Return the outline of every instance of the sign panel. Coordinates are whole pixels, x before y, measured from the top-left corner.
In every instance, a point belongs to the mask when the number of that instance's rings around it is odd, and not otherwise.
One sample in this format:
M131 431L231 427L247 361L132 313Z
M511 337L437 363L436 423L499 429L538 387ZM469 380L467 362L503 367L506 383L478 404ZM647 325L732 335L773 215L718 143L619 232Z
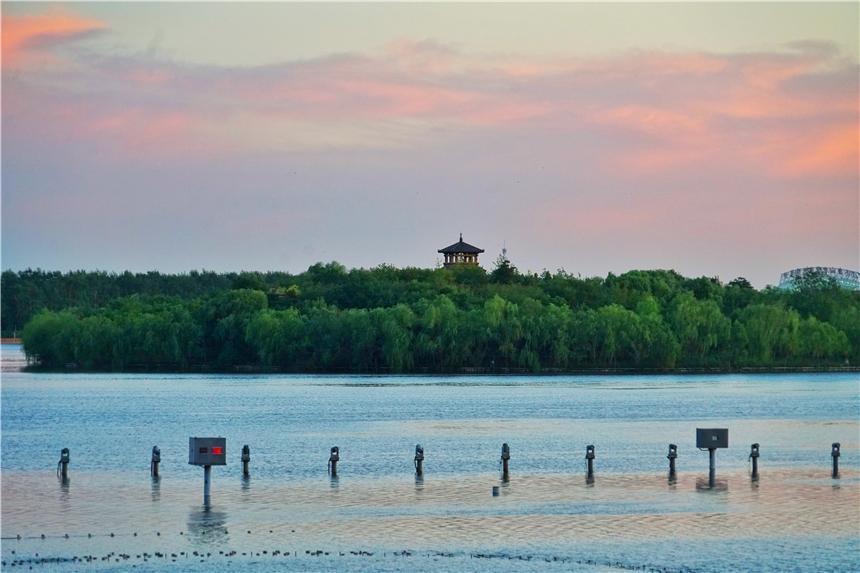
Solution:
M220 437L189 437L189 464L205 466L208 465L226 465L226 438Z
M696 428L696 442L697 448L709 449L722 448L728 448L728 429L722 428L714 428L708 429Z

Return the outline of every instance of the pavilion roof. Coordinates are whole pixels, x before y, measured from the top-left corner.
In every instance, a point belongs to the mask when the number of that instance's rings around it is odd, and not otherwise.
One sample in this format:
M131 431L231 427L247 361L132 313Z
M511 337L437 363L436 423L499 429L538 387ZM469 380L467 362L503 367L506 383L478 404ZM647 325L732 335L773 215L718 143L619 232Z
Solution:
M473 254L483 253L484 250L464 242L462 238L462 234L461 232L459 241L447 247L438 250L438 253L449 254L456 254L460 253Z

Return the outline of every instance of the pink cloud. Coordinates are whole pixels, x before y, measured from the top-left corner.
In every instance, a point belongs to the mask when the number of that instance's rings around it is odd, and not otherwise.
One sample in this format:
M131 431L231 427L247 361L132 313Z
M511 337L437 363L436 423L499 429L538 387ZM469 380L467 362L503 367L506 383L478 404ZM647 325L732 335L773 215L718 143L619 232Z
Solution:
M763 169L777 177L842 176L857 177L857 141L860 136L857 89L832 80L851 74L856 85L857 67L819 53L813 54L765 54L712 57L703 59L681 56L679 65L668 55L644 58L637 67L650 77L662 77L656 84L630 70L630 88L636 95L620 103L592 106L586 116L589 121L619 130L618 135L642 136L645 140L622 145L614 156L605 159L607 167L615 163L632 177L697 170L706 171L714 165L730 165L743 168ZM613 66L597 73L604 76ZM660 94L650 92L659 86ZM800 90L795 83L805 85Z
M770 170L774 175L784 177L830 177L837 176L857 177L860 172L860 154L857 123L845 123L847 124L818 126L801 132L776 131L768 137L753 151L767 162Z
M346 105L350 100L362 102L358 108L373 116L392 117L414 117L452 114L475 101L477 95L466 90L454 89L442 86L424 85L414 81L410 82L383 79L378 80L354 78L349 80L334 82L334 88Z
M152 113L146 110L138 109L124 109L113 113L103 115L91 124L84 126L82 135L105 135L111 138L122 140L130 151L155 151L166 142L182 140L193 127L194 118L188 114L176 111L169 111L162 113Z
M642 105L630 104L596 111L593 115L593 120L599 123L605 123L663 138L674 139L692 134L701 134L706 128L705 120L700 116L693 114L671 110L652 105Z
M77 39L92 33L106 29L105 23L95 19L82 17L67 11L58 9L43 14L20 16L2 16L2 68L19 67L34 52L46 49L61 42Z
M151 87L162 86L168 83L174 76L166 70L162 69L151 69L141 68L131 70L127 76L129 80L143 87Z
M630 179L709 171L716 165L763 171L775 177L856 176L858 92L841 78L857 76L857 66L840 60L832 51L805 49L776 53L726 54L642 52L599 58L540 58L517 55L470 54L435 42L402 40L387 46L380 54L336 56L249 69L190 66L145 58L78 58L79 75L45 89L26 84L36 94L15 98L16 83L9 84L11 105L3 110L5 118L18 112L32 122L28 130L61 139L70 134L104 144L109 149L146 150L157 153L254 151L280 145L299 149L313 138L314 144L363 147L382 140L398 146L444 134L521 132L552 135L581 145L600 140L605 147L594 166L614 178ZM4 53L8 43L13 56L40 38L70 38L102 28L103 24L67 14L35 17L26 24L4 21ZM549 148L548 155L563 154Z

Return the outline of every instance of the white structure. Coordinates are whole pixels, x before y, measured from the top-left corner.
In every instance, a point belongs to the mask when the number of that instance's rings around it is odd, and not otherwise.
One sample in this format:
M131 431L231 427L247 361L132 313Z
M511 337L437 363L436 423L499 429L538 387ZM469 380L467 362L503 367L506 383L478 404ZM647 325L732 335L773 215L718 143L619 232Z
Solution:
M797 280L811 274L820 274L835 281L840 287L850 290L860 290L860 272L850 270L841 268L829 267L805 267L795 269L782 273L780 277L779 288L784 289L793 289Z

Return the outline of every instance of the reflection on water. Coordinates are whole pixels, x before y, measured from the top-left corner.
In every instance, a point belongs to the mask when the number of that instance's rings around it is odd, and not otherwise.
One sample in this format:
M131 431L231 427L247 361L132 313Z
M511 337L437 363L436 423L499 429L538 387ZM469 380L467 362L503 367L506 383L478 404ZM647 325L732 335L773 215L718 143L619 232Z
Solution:
M205 505L192 507L187 517L187 529L189 542L196 545L224 546L229 540L226 512L217 510Z
M62 478L62 477L58 479L59 485L59 494L58 498L59 504L59 512L65 512L70 511L71 507L70 488L70 477Z
M567 475L519 473L501 487L501 497L491 497L489 484L500 483L493 474L434 477L419 484L414 475L373 479L352 478L340 492L331 488L338 481L304 480L292 482L257 480L250 491L224 483L213 495L213 507L201 507L198 480L171 480L169 488L162 482L160 500L137 494L145 488L145 479L134 485L122 474L77 475L75 491L64 504L49 505L43 502L50 489L57 487L54 476L21 472L3 473L3 536L21 534L25 539L17 545L3 544L4 558L8 549L31 550L26 538L36 537L43 550L68 551L63 534L95 534L86 547L100 550L133 553L155 548L178 552L261 552L272 548L322 550L335 553L371 547L376 551L415 550L548 552L554 555L587 555L603 544L626 556L642 543L670 543L672 559L679 564L692 564L701 539L720 539L729 548L756 538L762 543L761 559L777 558L772 549L780 540L816 538L824 548L826 539L856 538L860 517L860 471L846 470L837 489L825 471L771 469L752 487L747 472L724 472L714 490L701 490L708 478L698 474L678 473L676 483L667 488L665 475L603 475L591 485ZM857 554L819 549L819 556L837 570L851 570L857 563ZM714 568L698 568L708 572L732 569L729 549ZM812 554L797 570L817 571Z
M352 479L338 491L328 483L311 480L289 482L257 481L249 492L223 482L213 491L211 515L229 514L230 520L242 524L361 519L376 517L388 519L433 520L455 514L489 520L500 514L540 521L542 517L574 515L627 520L628 527L647 517L676 521L703 514L743 514L752 521L769 519L776 513L787 515L796 514L808 522L819 520L831 531L853 531L860 514L860 473L847 469L837 488L827 474L810 470L773 470L763 475L754 488L745 473L727 473L718 480L716 490L707 490L706 476L680 473L673 489L667 488L665 477L645 474L631 475L603 475L591 485L562 474L520 475L500 485L504 495L488 505L490 485L501 483L487 474L426 478L420 486L413 475L398 478ZM121 473L78 474L73 492L59 490L60 503L46 504L43 500L58 497L55 477L23 472L3 472L3 530L30 535L42 533L65 533L67 529L91 530L96 525L121 530L133 523L144 529L169 529L170 523L178 524L187 517L183 514L177 521L177 507L200 507L199 481L173 480L159 484L160 498L154 501L146 486L148 479L134 482ZM717 495L698 495L702 488ZM350 535L360 537L367 532L359 531ZM775 523L762 528L773 531ZM119 502L124 511L116 512Z
M696 491L724 491L728 490L728 481L724 479L715 479L713 487L711 486L708 477L697 477L696 482Z
M151 501L156 502L160 500L161 494L161 477L152 477L150 481L151 483Z

